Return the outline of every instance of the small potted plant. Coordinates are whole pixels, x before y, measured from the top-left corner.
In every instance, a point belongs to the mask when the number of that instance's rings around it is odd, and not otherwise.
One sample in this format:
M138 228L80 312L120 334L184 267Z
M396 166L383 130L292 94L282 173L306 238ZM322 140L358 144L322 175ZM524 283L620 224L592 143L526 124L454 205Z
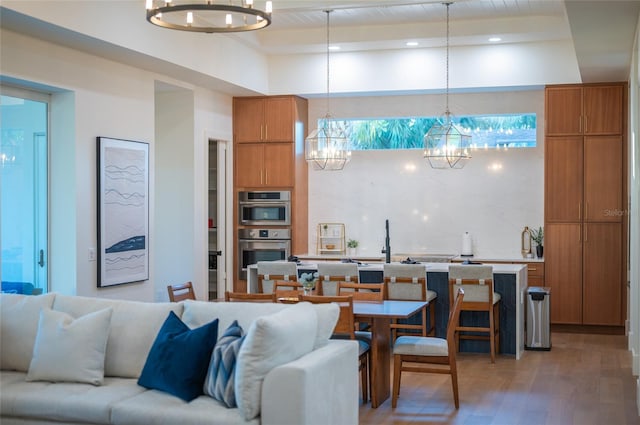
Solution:
M359 244L359 243L357 240L353 239L349 239L347 243L348 253L349 256L353 256L356 254L356 250Z
M544 232L542 227L539 227L538 230L534 229L531 229L531 236L532 240L536 243L536 254L538 258L542 258L543 256L543 248Z
M302 284L305 295L311 295L313 289L315 289L316 282L319 276L318 271L313 273L302 273L299 278L298 281Z

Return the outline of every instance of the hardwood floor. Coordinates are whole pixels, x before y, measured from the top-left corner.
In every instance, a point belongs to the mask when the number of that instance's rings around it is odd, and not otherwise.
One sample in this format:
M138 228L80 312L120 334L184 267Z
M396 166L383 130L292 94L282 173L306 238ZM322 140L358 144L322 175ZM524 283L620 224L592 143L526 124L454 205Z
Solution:
M636 402L636 379L631 372L631 357L625 336L558 333L552 333L552 350L547 352L526 351L522 359L517 362L513 357L497 356L495 365L490 363L489 355L459 353L458 358L460 409L456 411L453 401L450 377L446 375L403 373L397 409L392 409L390 398L376 410L365 404L360 407L360 425L393 424L435 424L562 425L568 424L583 425L615 425L640 424Z

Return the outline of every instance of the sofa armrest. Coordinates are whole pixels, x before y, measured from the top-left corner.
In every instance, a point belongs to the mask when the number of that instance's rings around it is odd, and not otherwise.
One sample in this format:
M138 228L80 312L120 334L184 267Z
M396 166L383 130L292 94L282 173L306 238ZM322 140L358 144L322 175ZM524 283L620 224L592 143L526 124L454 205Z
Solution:
M275 368L268 373L263 382L261 404L261 425L296 425L357 424L359 411L358 345L356 341L342 340L332 340L327 344L294 361Z

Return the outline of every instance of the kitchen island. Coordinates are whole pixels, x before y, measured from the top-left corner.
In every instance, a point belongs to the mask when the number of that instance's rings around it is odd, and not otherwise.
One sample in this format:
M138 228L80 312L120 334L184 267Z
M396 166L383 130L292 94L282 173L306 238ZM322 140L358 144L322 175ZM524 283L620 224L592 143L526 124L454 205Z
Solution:
M527 284L527 266L522 264L491 264L494 269L494 290L502 296L500 311L500 354L514 355L518 360L524 352L524 326L525 304ZM448 269L449 263L424 263L427 268L427 285L429 289L439 293L436 302L436 336L445 338L449 311ZM372 283L383 281L383 263L362 263L358 265L360 281ZM462 340L460 350L470 352L488 352L488 344L482 341ZM257 265L248 266L248 279L247 286L250 292L257 292ZM317 271L317 262L308 261L298 263L298 274ZM480 313L470 312L463 313L468 316L465 320L487 320L479 317Z

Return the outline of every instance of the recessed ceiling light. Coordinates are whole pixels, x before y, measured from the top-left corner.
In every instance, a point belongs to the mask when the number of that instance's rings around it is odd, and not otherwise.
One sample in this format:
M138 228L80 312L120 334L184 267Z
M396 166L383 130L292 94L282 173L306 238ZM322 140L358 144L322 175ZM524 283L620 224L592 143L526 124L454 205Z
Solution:
M493 42L498 42L502 40L500 37L490 37L488 40L488 41Z
M406 42L406 46L410 47L414 47L419 45L418 42L414 41L408 41L410 42Z
M339 50L342 48L339 46L334 45L332 46L327 47L330 49L328 50Z

